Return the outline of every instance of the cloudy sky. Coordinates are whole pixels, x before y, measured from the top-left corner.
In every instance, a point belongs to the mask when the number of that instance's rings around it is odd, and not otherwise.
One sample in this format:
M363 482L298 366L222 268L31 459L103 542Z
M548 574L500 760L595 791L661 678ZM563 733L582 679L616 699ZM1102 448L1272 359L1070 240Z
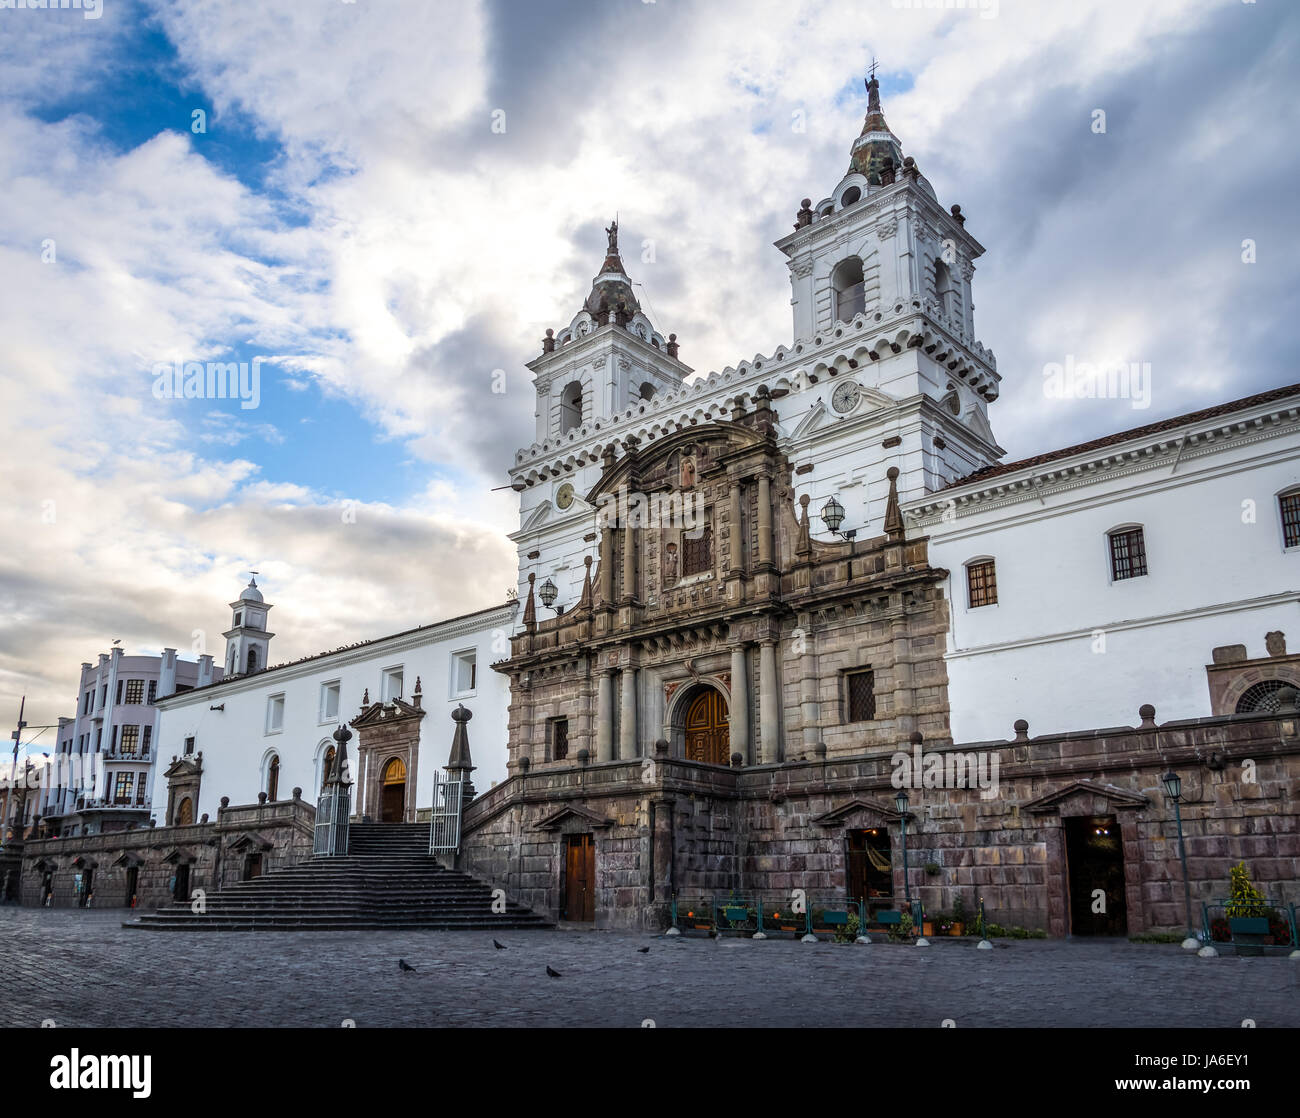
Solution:
M33 725L72 713L78 667L119 638L129 651L220 649L230 601L255 568L274 609L275 661L494 604L513 583L513 496L501 487L512 450L531 441L533 398L526 368L546 327L567 324L603 258L603 227L617 210L628 262L658 328L679 334L682 359L703 374L790 342L787 269L771 242L790 230L800 197L825 197L842 175L866 106L861 77L876 56L887 120L947 206L957 201L986 250L975 279L977 336L997 353L1004 391L992 414L999 440L1014 458L1298 380L1288 331L1300 312L1295 207L1300 9L1288 0L1101 0L1068 4L1007 0L955 10L903 0L603 0L596 2L432 0L102 0L99 12L10 9L0 0L0 494L0 721L14 719L23 692ZM1150 363L1152 402L1045 400L1043 366L1069 358ZM261 359L257 403L157 398L155 370L164 362ZM490 391L495 369L506 370L506 393Z

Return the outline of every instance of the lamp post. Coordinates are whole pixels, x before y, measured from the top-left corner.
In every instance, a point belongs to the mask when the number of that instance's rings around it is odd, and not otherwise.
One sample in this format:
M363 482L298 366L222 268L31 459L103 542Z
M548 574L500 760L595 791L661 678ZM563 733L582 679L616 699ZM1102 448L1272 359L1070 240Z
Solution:
M829 532L833 535L838 535L851 542L856 537L856 530L850 529L841 532L840 528L845 516L845 509L835 496L832 496L822 508L820 516Z
M1187 935L1183 943L1184 948L1192 949L1200 945L1192 930L1192 919L1190 885L1180 807L1181 795L1181 779L1177 773L1171 770L1162 775L1161 780L1166 796L1173 802L1177 826L1179 853L1182 869L1185 898L1185 915Z
M908 869L908 860L906 840L906 820L909 803L909 798L905 790L900 789L895 796L895 804L900 816L900 822L904 879L905 901L910 914L911 908L910 887Z

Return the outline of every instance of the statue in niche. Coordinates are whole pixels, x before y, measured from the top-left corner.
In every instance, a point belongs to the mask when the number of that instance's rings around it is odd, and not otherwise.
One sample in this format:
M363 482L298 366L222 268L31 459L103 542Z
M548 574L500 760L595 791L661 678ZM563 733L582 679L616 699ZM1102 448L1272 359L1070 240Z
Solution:
M676 583L678 575L678 561L677 544L671 543L665 547L663 569L663 585L670 586Z
M696 480L696 467L694 459L689 457L684 457L681 462L679 478L680 489L692 489Z

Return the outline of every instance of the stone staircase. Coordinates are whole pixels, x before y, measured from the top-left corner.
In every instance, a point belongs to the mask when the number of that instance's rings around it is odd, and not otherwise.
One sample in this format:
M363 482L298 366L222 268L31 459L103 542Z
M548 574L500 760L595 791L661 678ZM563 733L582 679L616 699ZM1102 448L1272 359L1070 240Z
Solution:
M124 923L123 927L157 930L333 930L364 929L499 930L550 927L548 920L510 901L502 913L492 912L492 888L466 874L440 866L428 852L429 824L352 824L347 856L313 858L251 880L233 884L206 896L206 912L196 915L188 903L173 904Z

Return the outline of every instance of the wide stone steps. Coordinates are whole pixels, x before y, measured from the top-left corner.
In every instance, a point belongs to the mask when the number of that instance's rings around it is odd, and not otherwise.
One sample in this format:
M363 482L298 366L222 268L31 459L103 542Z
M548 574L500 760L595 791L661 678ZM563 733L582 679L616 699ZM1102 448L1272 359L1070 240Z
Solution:
M204 897L204 911L196 914L189 903L175 903L126 923L123 927L159 930L345 930L374 928L455 930L502 930L551 926L544 918L519 905L507 902L504 912L494 912L491 887L468 875L442 866L428 854L428 824L358 824L351 827L348 856L311 859L253 879L232 884Z

